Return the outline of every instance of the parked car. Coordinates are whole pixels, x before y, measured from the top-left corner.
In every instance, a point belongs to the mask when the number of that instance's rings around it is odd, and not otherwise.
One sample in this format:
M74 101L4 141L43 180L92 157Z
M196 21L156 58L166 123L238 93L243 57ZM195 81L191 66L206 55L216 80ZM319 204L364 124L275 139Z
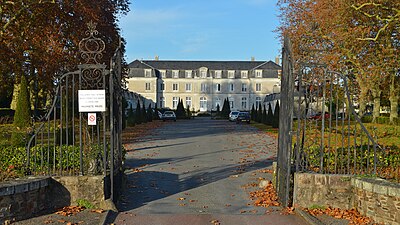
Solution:
M165 111L162 115L162 120L164 121L168 120L172 120L176 122L176 116L174 112L172 111Z
M239 112L239 113L236 119L236 123L245 122L250 123L250 116L249 112Z
M231 111L229 115L229 121L236 121L236 119L239 113L239 111Z
M316 120L322 120L322 113L320 112L316 114L309 117L309 119ZM328 119L330 118L330 114L327 112L325 112L324 117L324 119Z

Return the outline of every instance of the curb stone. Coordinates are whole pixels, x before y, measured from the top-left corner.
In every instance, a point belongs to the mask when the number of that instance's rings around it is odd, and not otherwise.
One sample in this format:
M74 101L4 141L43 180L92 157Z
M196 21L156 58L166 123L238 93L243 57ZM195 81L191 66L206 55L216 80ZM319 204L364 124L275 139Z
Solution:
M305 220L311 225L326 225L323 223L317 218L302 210L295 210L295 212Z
M107 222L107 218L110 217L110 216L112 212L111 210L107 210L106 213L105 212L103 218L100 219L99 225L104 225L108 224L105 222Z

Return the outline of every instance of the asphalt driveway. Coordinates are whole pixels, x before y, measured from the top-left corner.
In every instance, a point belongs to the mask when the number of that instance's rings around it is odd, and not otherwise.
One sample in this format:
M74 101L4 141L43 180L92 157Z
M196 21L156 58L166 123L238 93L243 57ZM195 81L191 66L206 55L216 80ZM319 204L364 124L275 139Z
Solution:
M271 179L272 175L261 170L270 168L276 156L277 147L274 139L247 124L238 124L222 120L212 120L208 118L197 118L193 120L182 120L168 123L151 134L127 145L128 152L126 161L128 184L117 206L120 212L110 223L119 224L242 224L307 224L303 219L295 215L282 215L282 211L279 207L267 208L255 207L249 197L249 192L255 190L260 179Z

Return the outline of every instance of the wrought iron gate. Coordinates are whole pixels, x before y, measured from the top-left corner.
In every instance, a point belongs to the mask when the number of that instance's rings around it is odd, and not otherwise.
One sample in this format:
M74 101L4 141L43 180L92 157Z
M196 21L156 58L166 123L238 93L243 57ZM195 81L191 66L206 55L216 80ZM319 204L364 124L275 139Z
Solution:
M282 50L283 61L281 85L281 105L279 127L278 162L277 167L277 189L280 200L284 206L292 205L293 173L300 171L330 174L366 174L379 176L380 172L397 163L385 160L385 155L391 152L383 150L378 144L375 137L369 133L369 129L362 123L355 106L358 94L358 84L356 78L350 74L344 75L334 71L329 71L326 65L314 63L301 63L295 67L298 73L294 73L294 62L292 58L290 40L285 36L283 51Z
M114 199L115 188L118 183L119 174L122 170L122 159L123 155L121 139L122 123L122 69L121 65L122 55L119 47L111 59L109 70L106 65L99 62L105 49L105 42L97 37L96 23L89 22L87 36L80 41L79 46L80 53L85 63L78 66L78 70L66 73L55 80L56 87L53 102L45 116L34 124L38 127L33 129L32 135L27 145L27 160L26 164L27 172L33 175L57 175L61 176L96 175L103 174L106 182L106 198ZM89 109L82 106L84 94L90 95L85 106L104 109Z

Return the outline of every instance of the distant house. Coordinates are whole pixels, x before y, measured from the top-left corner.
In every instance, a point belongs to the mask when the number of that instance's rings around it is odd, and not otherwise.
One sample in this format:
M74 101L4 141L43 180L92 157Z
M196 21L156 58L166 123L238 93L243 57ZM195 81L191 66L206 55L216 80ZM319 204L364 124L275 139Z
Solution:
M154 102L158 108L168 108L175 109L179 101L183 100L184 105L195 111L207 111L216 110L218 105L222 108L223 101L228 98L231 110L250 110L253 104L257 105L262 102L266 95L280 91L275 89L280 82L280 77L281 67L277 64L271 61L174 61L152 60L136 60L129 64L128 89L141 95L145 98Z

